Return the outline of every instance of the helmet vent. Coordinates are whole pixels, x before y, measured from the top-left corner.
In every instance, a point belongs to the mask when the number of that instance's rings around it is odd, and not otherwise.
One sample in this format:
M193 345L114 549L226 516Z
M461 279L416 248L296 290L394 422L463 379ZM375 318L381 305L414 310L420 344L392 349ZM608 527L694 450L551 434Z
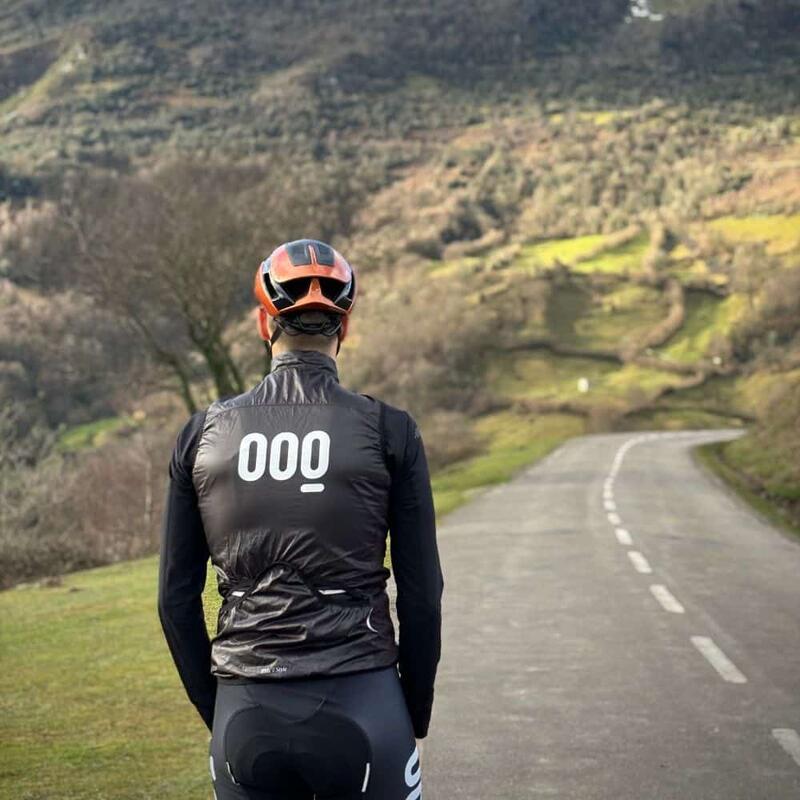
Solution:
M308 277L297 278L287 281L282 284L283 288L292 299L295 302L307 295L309 291L312 278Z
M293 266L305 266L311 264L311 258L308 249L308 240L297 240L286 245L286 252Z
M312 244L316 254L318 265L334 267L335 262L335 255L333 249L328 245L322 242L317 241L313 241Z
M342 293L345 287L341 282L334 279L326 278L319 278L320 287L324 296L330 300L335 302Z

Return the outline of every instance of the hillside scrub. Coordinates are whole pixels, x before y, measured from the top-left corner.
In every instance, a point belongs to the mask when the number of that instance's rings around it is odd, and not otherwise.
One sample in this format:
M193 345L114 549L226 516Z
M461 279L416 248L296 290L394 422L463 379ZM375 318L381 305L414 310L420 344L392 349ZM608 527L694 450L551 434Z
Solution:
M131 429L102 446L82 452L69 452L57 447L51 436L37 452L31 452L31 443L42 439L39 431L31 432L13 448L7 444L0 453L0 589L44 575L58 575L79 569L128 559L151 553L156 549L171 434L166 430L148 428L139 430ZM14 434L15 421L7 412L0 422L3 432Z
M502 347L503 321L497 316L483 310L460 291L457 280L426 282L421 274L406 273L401 276L370 275L358 314L353 321L353 344L342 349L340 370L352 387L410 411L420 423L432 463L438 466L476 452L476 440L469 427L467 417L486 407L490 400L483 381L486 364L492 353Z

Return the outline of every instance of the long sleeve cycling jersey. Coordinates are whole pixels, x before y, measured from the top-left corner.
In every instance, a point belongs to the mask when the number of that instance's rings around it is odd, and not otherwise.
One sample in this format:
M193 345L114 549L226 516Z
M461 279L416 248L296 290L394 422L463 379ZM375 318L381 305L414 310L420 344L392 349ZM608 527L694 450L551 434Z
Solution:
M158 609L164 633L186 692L208 727L212 727L217 678L234 682L352 673L396 663L416 737L427 735L440 650L442 574L438 554L433 503L424 446L416 424L406 412L339 388L334 359L313 351L291 351L274 358L272 372L250 393L218 403L192 416L179 435L171 459L161 542ZM223 600L216 637L208 638L201 602L209 557L214 566ZM397 589L398 642L394 638L384 591L386 572L382 565L387 528L390 532L391 562ZM263 635L256 648L251 646L253 629ZM276 459L267 458L283 442Z

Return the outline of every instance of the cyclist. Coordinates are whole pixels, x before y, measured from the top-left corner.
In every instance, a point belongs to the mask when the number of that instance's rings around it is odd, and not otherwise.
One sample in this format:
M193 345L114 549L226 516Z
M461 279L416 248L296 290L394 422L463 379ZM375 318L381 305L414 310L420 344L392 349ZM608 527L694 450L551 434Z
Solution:
M216 402L190 418L178 437L171 461L159 567L158 610L165 636L186 692L211 732L208 761L215 798L277 800L347 799L418 800L422 792L419 744L428 732L440 646L442 577L436 541L433 505L425 449L411 415L369 396L348 391L339 384L336 359L356 297L355 275L349 263L331 246L313 239L281 244L260 266L255 277L259 332L272 356L271 370L252 391ZM208 640L201 598L209 557L223 598L214 639ZM398 642L394 634L384 566L387 531L397 592Z

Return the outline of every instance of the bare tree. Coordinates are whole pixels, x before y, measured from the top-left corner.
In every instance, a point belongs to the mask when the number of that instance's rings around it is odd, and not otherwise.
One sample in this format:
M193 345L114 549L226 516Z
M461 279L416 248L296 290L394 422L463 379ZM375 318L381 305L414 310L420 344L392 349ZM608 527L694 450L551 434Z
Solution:
M154 359L169 370L177 380L181 396L190 413L198 408L192 385L198 357L204 362L218 395L225 396L243 391L243 382L224 332L232 318L241 310L257 257L251 218L242 204L242 188L253 184L258 175L229 167L213 167L182 161L146 177L84 177L68 183L60 201L59 218L72 234L78 257L74 261L74 275L79 288L116 315Z
M239 321L253 302L251 288L256 267L279 242L306 236L330 240L350 232L353 217L369 189L369 178L334 158L313 168L276 158L260 167L180 160L139 175L75 172L64 179L53 202L21 227L6 248L14 282L38 290L51 317L63 318L67 292L86 300L86 328L94 318L130 338L118 371L131 381L128 369L141 361L141 354L171 377L186 408L193 412L200 405L199 386L208 377L217 397L243 392L247 377L233 346ZM109 336L106 326L97 338L102 345Z

